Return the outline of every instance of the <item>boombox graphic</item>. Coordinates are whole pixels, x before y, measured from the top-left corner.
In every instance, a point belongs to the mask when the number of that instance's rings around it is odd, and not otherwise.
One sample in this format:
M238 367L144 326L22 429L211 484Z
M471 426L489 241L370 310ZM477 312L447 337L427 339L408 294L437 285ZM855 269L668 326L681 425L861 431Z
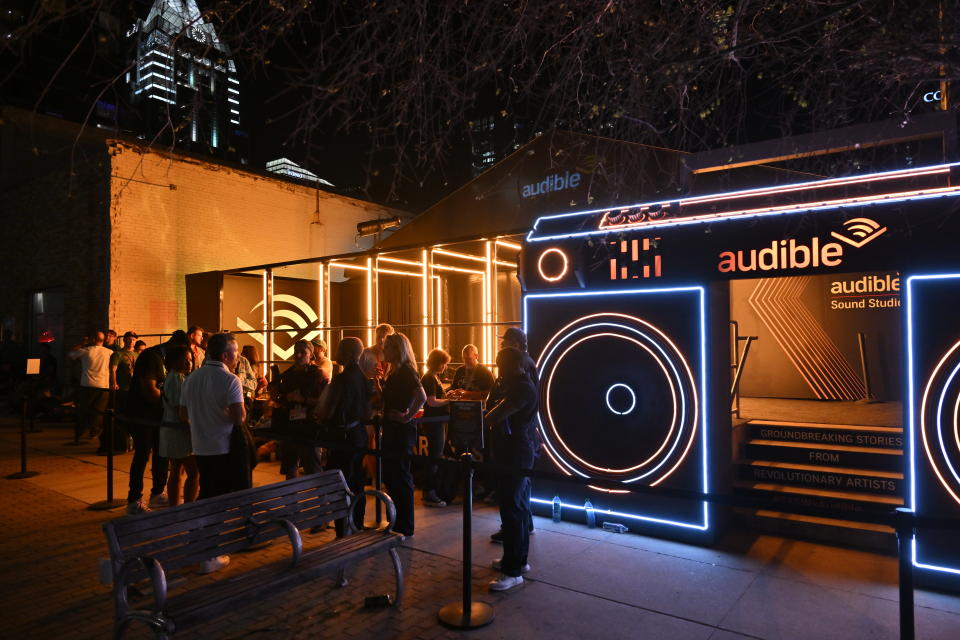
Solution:
M569 476L620 482L626 487L661 487L700 492L707 492L706 423L709 408L705 400L705 291L699 287L656 288L652 287L600 292L564 292L528 293L524 299L525 326L530 338L530 351L537 362L541 380L539 428L543 446L542 467ZM699 501L675 500L599 485L553 484L537 479L533 494L534 505L547 509L557 495L566 509L566 517L578 519L588 498L602 520L618 521L632 528L670 526L704 531L709 528L709 505Z

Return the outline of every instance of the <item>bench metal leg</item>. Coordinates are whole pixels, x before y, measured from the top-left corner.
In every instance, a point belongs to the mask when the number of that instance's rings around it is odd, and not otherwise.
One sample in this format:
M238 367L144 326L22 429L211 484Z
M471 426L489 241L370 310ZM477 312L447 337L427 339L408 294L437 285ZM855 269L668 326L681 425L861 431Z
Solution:
M341 588L347 586L348 580L346 577L346 568L342 568L337 571L336 587Z
M403 597L404 587L404 580L403 569L399 555L399 554L396 548L392 548L389 552L393 563L396 581L396 592L395 605L400 606Z
M142 622L150 627L153 631L156 640L168 640L174 632L175 628L172 622L161 615L157 616L149 612L141 611L133 611L127 616L115 622L114 629L114 639L118 640L122 639L129 625L132 621L137 621Z

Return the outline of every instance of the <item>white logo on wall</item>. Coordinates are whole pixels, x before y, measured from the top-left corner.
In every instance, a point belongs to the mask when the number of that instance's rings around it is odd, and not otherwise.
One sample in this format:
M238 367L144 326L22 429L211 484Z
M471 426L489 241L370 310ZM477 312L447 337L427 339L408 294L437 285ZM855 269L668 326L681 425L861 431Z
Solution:
M320 331L317 327L319 318L317 314L307 302L295 296L287 294L277 294L273 296L274 309L273 314L275 332L285 332L291 339L291 345L287 348L279 346L274 338L273 345L274 359L287 360L292 357L294 349L294 343L299 340L311 340L320 335ZM265 358L267 343L263 333L257 333L255 328L238 316L235 323L240 330L252 332L249 337L261 344ZM258 317L262 312L263 301L251 308L250 317Z
M836 232L831 232L831 236L846 243L855 248L859 248L886 232L887 228L868 218L854 218L844 222L843 225L846 235Z

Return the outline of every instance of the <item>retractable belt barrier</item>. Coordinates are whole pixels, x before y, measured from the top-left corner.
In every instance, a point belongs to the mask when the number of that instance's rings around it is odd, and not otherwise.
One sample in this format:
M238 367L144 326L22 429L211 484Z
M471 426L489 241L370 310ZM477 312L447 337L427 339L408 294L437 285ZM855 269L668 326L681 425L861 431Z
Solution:
M899 571L900 634L901 640L911 640L915 638L913 571L910 548L914 532L919 527L944 530L960 529L960 520L950 518L918 516L905 507L890 512L862 513L857 516L865 522L890 526L896 530ZM520 475L579 485L614 489L645 495L705 502L734 507L765 508L770 506L769 501L758 497L711 493L656 487L633 486L620 482L601 479L587 479L531 469L520 469ZM466 469L468 479L477 470L496 471L497 465L487 462L478 462L465 455L462 462L442 457L436 458L404 452L385 452L381 450L355 447L344 443L305 437L304 435L266 428L252 430L255 436L271 439L284 440L335 450L346 450L378 457L378 473L382 459L423 459L435 464ZM797 505L791 507L791 511L804 515L845 519L848 513L835 509ZM470 519L468 513L469 505L464 506L464 559L470 558L469 537ZM439 416L412 420L416 424L449 422L449 416ZM379 437L382 420L375 419L358 424L375 426ZM462 608L465 624L469 625L469 602L465 601ZM469 580L469 568L465 566L465 580ZM470 591L465 589L465 599ZM462 627L471 628L476 625Z

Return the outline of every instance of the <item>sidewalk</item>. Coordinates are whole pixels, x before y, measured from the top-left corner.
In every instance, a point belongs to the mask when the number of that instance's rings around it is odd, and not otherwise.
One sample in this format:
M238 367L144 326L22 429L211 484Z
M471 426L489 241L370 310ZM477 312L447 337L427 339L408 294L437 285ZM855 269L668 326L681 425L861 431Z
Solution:
M387 556L368 559L349 572L350 585L337 590L330 578L257 603L176 638L378 638L641 638L679 640L793 639L890 640L898 637L896 561L891 557L774 537L732 533L719 548L703 548L630 534L617 534L536 518L537 533L531 540L531 572L523 586L503 594L488 594L485 584L495 575L488 565L502 550L487 539L499 526L495 509L481 505L474 511L474 596L495 606L496 620L484 629L459 634L437 623L437 610L460 597L461 510L458 505L444 509L418 509L416 535L402 554L407 576L407 594L401 608L366 612L361 606L364 596L394 591L392 573ZM110 638L112 609L109 589L98 583L98 559L107 555L100 524L123 513L88 511L86 506L105 497L105 458L93 455L93 446L67 447L73 428L66 425L42 425L43 433L31 434L28 468L42 473L28 480L0 480L0 588L5 597L0 613L0 636L14 638ZM917 637L927 640L956 640L960 635L960 596L917 591ZM0 476L19 471L19 424L13 418L0 418ZM227 574L284 552L273 548L235 556ZM125 498L130 455L117 457L115 496ZM277 463L261 463L255 472L256 485L280 480ZM127 638L150 638L143 628L133 627Z

